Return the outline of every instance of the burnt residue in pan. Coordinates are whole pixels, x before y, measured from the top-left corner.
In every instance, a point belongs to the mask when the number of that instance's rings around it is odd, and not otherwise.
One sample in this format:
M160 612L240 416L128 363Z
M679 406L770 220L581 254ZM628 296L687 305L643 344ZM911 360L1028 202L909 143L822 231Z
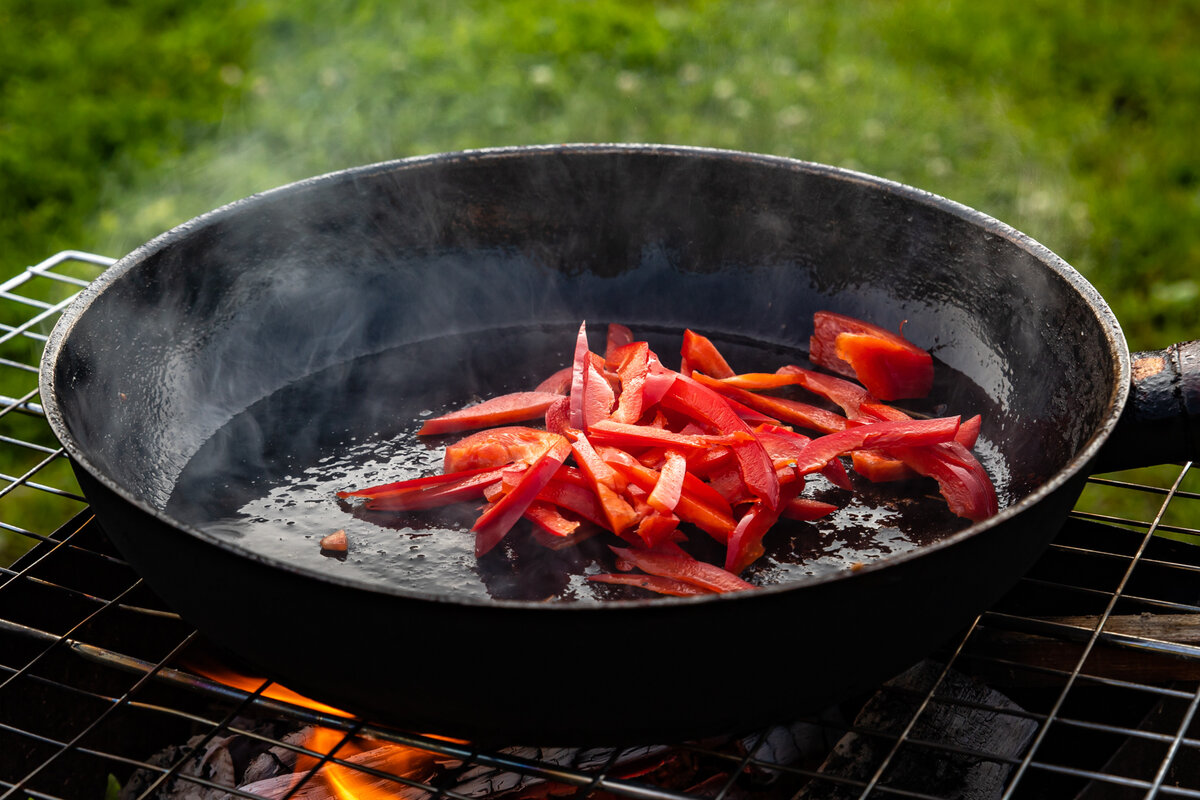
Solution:
M414 513L369 512L336 498L336 492L440 472L444 447L459 435L424 439L414 435L423 419L492 395L528 389L571 360L575 329L569 324L495 330L423 341L327 368L270 395L231 419L196 453L180 477L165 512L176 519L263 557L306 571L404 591L484 599L586 601L647 596L642 590L590 583L587 575L614 570L609 545L620 541L602 533L576 547L553 551L538 545L520 525L487 557L476 560L471 525L479 511L473 503ZM932 480L876 485L852 475L856 491L839 490L817 475L810 478L804 494L836 504L840 510L820 521L781 523L766 537L767 555L742 576L759 586L803 580L832 571L847 570L939 540L969 524L949 513ZM914 414L983 414L986 426L976 451L996 483L1002 507L1024 491L1011 483L1000 451L987 436L989 413L999 413L982 391L939 362L933 401L905 407ZM772 371L785 363L806 363L802 350L712 336L738 371ZM678 359L681 331L634 328L670 366ZM721 563L723 548L702 532L691 529L686 547L699 557ZM345 530L349 543L345 557L331 558L318 543L334 530ZM596 351L602 350L603 321L590 323ZM949 395L966 407L946 408L935 401Z

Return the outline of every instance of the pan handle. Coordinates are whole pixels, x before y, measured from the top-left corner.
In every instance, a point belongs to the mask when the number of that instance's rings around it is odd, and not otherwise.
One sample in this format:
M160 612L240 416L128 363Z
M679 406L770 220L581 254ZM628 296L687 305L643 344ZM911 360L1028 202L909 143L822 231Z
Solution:
M1093 469L1100 472L1193 460L1200 454L1200 339L1173 345L1161 351L1141 352L1132 354L1132 385L1129 399L1115 428L1099 454Z

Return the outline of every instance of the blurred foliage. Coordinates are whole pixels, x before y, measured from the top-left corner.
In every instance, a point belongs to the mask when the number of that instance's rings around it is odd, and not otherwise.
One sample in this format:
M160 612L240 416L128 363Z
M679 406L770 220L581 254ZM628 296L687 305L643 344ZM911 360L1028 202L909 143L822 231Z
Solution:
M0 0L0 256L9 272L68 246L116 255L206 209L282 183L356 164L458 148L569 141L657 141L769 152L857 168L928 189L988 212L1043 242L1081 270L1113 305L1136 350L1194 336L1200 317L1200 152L1193 144L1200 101L1200 3L1170 0L1148 7L1111 0L1034 0L1019 7L946 0L819 2L676 0L519 0L436 2L429 0L214 0L198 5L169 0L89 2Z
M127 181L140 171L151 170L194 146L222 118L224 102L236 92L223 78L230 66L244 64L255 29L257 10L226 0L191 5L170 0L77 2L69 0L0 0L0 252L7 270L17 269L60 249L80 246L90 240L85 227L97 210L103 184L114 180Z

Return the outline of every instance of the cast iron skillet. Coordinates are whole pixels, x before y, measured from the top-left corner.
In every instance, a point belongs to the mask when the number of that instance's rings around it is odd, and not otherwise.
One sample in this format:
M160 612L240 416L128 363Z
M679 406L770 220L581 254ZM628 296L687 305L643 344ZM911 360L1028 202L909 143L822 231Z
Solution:
M1104 468L1189 458L1196 450L1197 389L1178 377L1196 357L1192 345L1137 358L1139 404L1125 408L1134 369L1117 322L1095 290L1051 251L992 218L937 196L863 174L771 156L666 146L571 145L455 153L362 167L308 180L232 204L172 230L124 258L87 289L53 330L42 367L42 395L47 415L107 533L154 590L200 630L268 676L333 704L409 728L500 743L570 743L675 739L750 728L817 709L891 676L925 654L994 601L1029 568L1059 527L1099 457ZM569 360L572 331L586 318L599 338L607 321L622 322L668 349L687 326L716 338L746 370L802 358L817 309L833 309L898 329L937 356L940 380L926 411L985 415L980 451L1000 487L1000 515L968 528L921 503L906 517L906 500L881 499L887 518L859 528L799 529L774 546L781 561L752 574L764 589L714 598L565 602L541 598L575 591L552 577L523 593L519 536L482 579L458 580L476 566L428 543L452 539L461 520L374 521L329 500L334 487L432 467L438 450L400 445L421 414L533 380ZM320 556L315 537L332 524L348 526L352 550L343 562Z

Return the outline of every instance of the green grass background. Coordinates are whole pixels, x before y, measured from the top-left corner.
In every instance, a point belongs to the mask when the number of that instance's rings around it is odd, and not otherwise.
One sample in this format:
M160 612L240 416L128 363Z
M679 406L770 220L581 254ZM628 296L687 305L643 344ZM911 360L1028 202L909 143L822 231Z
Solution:
M488 2L241 0L119 2L115 0L0 0L0 262L6 275L66 247L118 256L178 222L231 200L299 178L362 163L459 148L571 141L654 141L770 152L865 170L948 196L1000 218L1049 246L1086 275L1112 304L1135 350L1195 337L1200 324L1200 149L1195 144L1200 105L1200 3L1055 0L1015 3L909 0L886 2L690 2L511 0Z

